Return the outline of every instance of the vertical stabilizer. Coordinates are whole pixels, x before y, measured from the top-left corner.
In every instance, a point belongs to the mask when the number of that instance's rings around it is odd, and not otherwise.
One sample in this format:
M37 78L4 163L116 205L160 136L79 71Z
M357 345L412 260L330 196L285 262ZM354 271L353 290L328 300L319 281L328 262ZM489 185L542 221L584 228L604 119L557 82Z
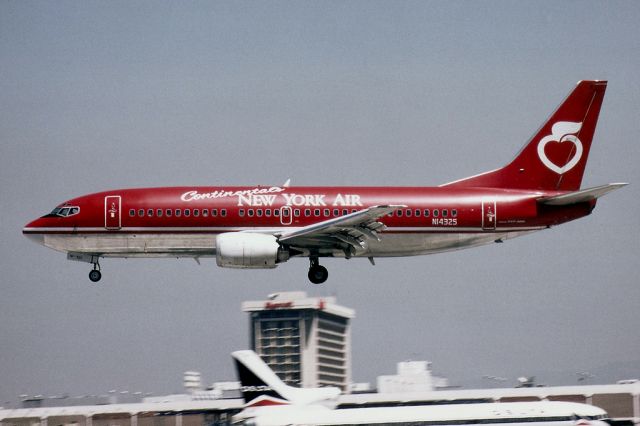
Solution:
M528 142L512 162L500 169L452 182L442 186L455 187L484 187L543 190L574 191L580 188L607 83L607 81L580 81L576 87Z
M231 353L236 365L238 378L241 383L241 390L246 406L250 407L293 404L298 405L307 405L336 398L340 393L340 389L332 387L302 389L286 385L253 350L245 350Z

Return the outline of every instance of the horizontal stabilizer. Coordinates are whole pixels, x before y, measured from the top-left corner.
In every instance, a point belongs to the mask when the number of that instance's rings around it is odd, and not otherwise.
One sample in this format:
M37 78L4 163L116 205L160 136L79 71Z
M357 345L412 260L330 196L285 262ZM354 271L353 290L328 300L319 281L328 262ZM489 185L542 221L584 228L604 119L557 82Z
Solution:
M538 200L540 203L548 205L569 205L579 203L592 201L608 193L627 185L627 183L612 183L609 184L577 191L555 196L542 198Z

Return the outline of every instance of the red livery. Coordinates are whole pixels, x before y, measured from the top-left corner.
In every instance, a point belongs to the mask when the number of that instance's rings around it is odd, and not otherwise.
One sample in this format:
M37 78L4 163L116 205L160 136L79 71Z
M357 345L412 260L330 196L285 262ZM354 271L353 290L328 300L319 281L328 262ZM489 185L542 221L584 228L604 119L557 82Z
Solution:
M373 264L375 257L422 255L477 246L522 235L579 218L591 213L599 197L624 185L617 183L585 189L580 188L606 86L606 81L581 81L514 159L503 168L435 187L291 187L287 183L281 186L232 187L222 186L152 188L114 190L74 198L56 207L51 213L29 223L22 231L26 236L48 247L67 253L67 258L93 263L90 280L97 281L101 278L99 258L106 257L216 257L218 266L236 268L273 268L293 257L306 257L310 260L309 279L314 283L323 283L329 272L318 263L321 257L367 257Z

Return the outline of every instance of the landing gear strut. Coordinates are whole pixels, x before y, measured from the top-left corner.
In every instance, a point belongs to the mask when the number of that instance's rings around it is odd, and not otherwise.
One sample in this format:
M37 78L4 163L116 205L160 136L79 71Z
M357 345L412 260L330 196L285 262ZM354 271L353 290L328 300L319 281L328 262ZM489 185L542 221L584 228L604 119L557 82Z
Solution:
M308 275L309 280L314 284L319 284L323 283L327 280L328 276L328 272L326 268L320 265L317 257L310 257L310 266L309 270Z
M96 262L92 264L94 265L94 269L90 271L89 275L89 279L93 282L98 282L101 278L100 266L98 262L96 260Z

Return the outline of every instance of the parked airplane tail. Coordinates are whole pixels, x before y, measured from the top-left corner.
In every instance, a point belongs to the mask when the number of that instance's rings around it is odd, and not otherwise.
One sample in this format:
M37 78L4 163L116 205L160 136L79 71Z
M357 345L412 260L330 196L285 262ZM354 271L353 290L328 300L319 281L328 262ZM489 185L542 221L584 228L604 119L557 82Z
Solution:
M545 190L572 191L578 190L580 187L605 91L607 81L580 81L558 108L527 143L514 160L503 168L449 183L442 186L455 187L482 187Z
M232 352L236 366L237 374L241 384L241 390L246 407L254 407L278 405L306 405L334 399L340 394L340 389L334 387L314 388L303 389L290 386L284 383L254 351L248 350Z

